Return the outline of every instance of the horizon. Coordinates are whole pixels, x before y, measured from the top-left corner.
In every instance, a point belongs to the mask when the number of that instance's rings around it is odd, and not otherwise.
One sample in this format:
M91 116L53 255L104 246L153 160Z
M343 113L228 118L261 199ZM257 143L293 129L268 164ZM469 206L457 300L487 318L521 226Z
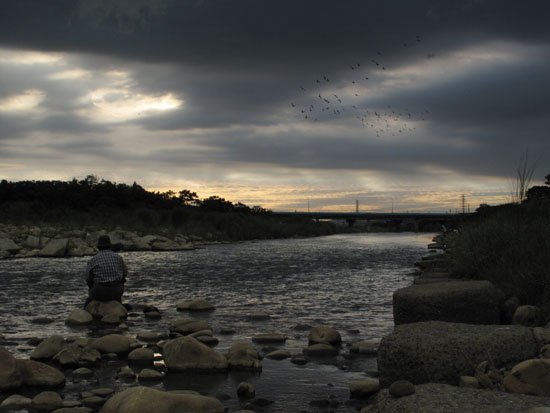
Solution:
M216 195L228 200L277 211L338 211L354 211L357 200L362 212L446 212L460 209L462 194L472 212L481 204L493 205L511 202L515 172L524 158L537 167L531 185L541 184L550 164L550 84L545 80L550 70L550 5L543 1L531 0L518 9L516 2L491 0L455 1L349 1L336 5L321 1L258 3L242 0L228 4L219 0L176 1L166 0L61 1L7 0L0 21L0 180L79 180L91 174L116 183L138 183L149 191L192 190L202 199Z

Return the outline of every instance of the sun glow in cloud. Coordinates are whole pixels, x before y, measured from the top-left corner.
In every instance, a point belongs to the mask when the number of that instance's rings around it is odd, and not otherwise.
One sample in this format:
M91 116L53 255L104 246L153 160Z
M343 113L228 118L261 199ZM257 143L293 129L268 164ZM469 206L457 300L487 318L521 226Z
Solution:
M38 107L44 100L46 95L43 91L34 89L28 89L19 94L10 96L0 100L0 112L20 112L32 110Z

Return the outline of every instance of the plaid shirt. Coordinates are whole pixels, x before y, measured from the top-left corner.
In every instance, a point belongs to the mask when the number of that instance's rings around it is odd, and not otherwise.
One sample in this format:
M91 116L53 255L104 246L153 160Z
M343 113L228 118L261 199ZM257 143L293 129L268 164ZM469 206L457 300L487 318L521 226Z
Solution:
M124 282L128 272L122 257L110 250L101 250L88 262L86 270L86 278L89 283L108 283L120 281Z

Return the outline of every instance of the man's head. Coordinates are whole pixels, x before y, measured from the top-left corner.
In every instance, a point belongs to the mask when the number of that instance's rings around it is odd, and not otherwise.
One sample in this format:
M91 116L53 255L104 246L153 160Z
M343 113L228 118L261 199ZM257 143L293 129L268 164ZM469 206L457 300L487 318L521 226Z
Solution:
M109 236L107 235L101 235L98 239L97 246L98 250L107 250L111 249L111 241Z

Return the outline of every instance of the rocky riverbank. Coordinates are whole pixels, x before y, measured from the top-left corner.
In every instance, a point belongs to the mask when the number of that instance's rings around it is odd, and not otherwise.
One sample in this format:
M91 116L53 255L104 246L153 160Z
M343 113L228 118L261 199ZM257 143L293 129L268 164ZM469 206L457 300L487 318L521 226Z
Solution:
M157 234L139 234L134 231L116 230L112 231L98 230L68 230L52 227L45 227L17 226L0 224L0 259L13 258L42 257L73 257L93 255L97 252L97 240L100 235L109 235L114 249L122 251L172 251L192 249L196 245L206 243L206 240L193 236L186 236L179 234L169 236Z
M361 412L463 412L468 411L491 412L550 412L550 324L546 324L541 309L530 305L522 305L516 297L508 297L488 281L473 281L452 277L448 270L449 253L429 254L417 264L419 271L412 286L397 290L393 297L395 330L381 341L378 355L379 385L384 389L369 400L369 404ZM446 251L445 238L439 235L429 247L435 250Z
M265 359L278 364L287 359L298 368L312 362L347 353L346 357L371 357L376 354L377 342L360 341L344 346L340 334L334 327L322 325L307 328L307 345L298 353L285 350L286 335L271 331L259 331L248 340L234 341L227 351L221 352L215 349L218 343L215 334L232 334L227 331L214 331L203 315L216 313L215 306L204 298L196 298L178 303L177 309L186 315L171 322L168 331L157 327L163 316L160 310L151 306L136 306L131 309L116 302L92 302L84 309L73 309L64 322L76 333L69 336L54 335L40 340L30 340L31 351L28 359L17 358L5 348L0 347L0 412L20 412L91 413L95 411L106 413L136 413L227 412L226 402L237 398L240 407L229 410L236 412L276 412L284 411L274 405L274 401L257 396L254 384L244 379L235 384L235 394L202 394L189 390L170 391L170 380L217 378L221 374L231 374L234 378L257 374L264 370ZM350 398L346 403L347 411L358 410L365 405L365 395L378 391L378 382L373 379L350 382ZM341 401L330 397L325 400L313 400L309 403L313 411L330 411L342 406ZM128 327L137 316L148 320L149 330L131 333ZM270 319L270 314L254 312L247 316L251 323ZM12 344L0 336L0 343L8 347Z

